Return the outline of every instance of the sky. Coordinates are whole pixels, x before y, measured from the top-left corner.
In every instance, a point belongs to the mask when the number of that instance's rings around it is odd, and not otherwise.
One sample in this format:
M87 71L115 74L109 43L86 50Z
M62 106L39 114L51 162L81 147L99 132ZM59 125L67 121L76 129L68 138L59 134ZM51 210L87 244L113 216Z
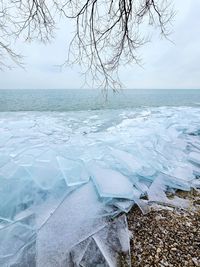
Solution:
M157 33L153 36L151 42L140 49L139 54L142 59L142 67L135 65L121 67L120 72L120 77L124 87L128 89L182 89L186 88L193 89L200 89L200 15L199 17L200 4L200 0L174 0L174 7L176 15L172 22L173 33L169 36L172 42L160 37ZM67 67L61 70L55 66L64 63L67 53L67 46L72 36L72 30L71 26L61 23L56 37L51 44L46 45L38 43L33 43L29 44L23 43L16 43L16 48L24 55L25 69L16 66L14 69L0 72L0 89L54 89L58 88L67 89L77 89L84 88L84 79L79 66Z

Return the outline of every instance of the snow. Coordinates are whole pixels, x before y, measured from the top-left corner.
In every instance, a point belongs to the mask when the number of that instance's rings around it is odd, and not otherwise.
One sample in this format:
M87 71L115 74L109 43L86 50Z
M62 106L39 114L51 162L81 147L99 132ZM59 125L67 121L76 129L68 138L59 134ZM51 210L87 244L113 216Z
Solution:
M149 206L152 202L176 206L184 208L189 204L184 200L176 197L172 199L168 198L166 192L179 189L188 191L192 188L200 187L200 138L199 134L200 126L200 108L183 108L164 107L140 109L63 112L32 112L0 113L0 266L28 266L33 263L38 267L71 266L67 264L72 260L75 266L94 266L101 263L105 266L116 266L116 252L125 251L129 254L129 236L125 219L117 216L122 212L128 212L135 203L144 213L148 212ZM120 244L114 252L115 243ZM141 196L145 196L149 199L145 200Z

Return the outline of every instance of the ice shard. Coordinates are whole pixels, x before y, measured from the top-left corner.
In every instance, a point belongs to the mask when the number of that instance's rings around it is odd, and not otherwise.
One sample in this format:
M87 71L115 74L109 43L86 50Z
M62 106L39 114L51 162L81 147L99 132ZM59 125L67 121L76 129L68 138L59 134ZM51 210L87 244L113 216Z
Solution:
M76 244L77 244L105 226L107 220L106 216L102 217L99 215L104 208L104 204L99 201L94 188L93 184L89 182L73 192L66 198L63 201L38 231L37 242L37 267L44 267L42 266L51 267L57 264L60 266L67 256L67 252Z
M79 244L72 248L71 252L72 260L73 264L77 267L81 266L86 267L100 266L105 267L116 267L124 265L127 266L131 266L130 251L130 238L126 219L126 215L123 215L110 222L102 229L90 237L83 241Z
M196 152L191 152L189 155L189 159L188 157L189 161L191 161L193 163L194 163L200 166L200 153Z
M102 197L121 198L132 199L134 193L132 184L127 177L126 177L120 173L114 170L103 167L102 167L96 163L92 163L91 165L90 163L90 170L92 177L97 189L100 196Z
M35 238L35 231L29 227L22 224L18 222L14 223L12 223L5 227L1 229L0 230L0 262L2 267L6 267L8 262L11 258L16 256L19 251L31 240Z
M62 157L57 157L58 163L60 168L68 186L80 185L89 181L89 174L84 164L81 160L76 160L69 159Z

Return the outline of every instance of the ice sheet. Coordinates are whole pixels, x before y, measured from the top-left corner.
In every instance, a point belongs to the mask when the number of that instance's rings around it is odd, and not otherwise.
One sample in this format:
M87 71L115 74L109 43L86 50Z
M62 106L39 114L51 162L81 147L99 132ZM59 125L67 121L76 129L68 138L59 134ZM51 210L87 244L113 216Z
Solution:
M176 197L172 199L168 197L168 192L174 192L178 189L188 191L192 188L200 188L200 125L200 108L177 108L164 107L160 108L126 110L111 110L53 113L47 112L0 113L0 231L1 239L5 241L5 247L1 242L0 266L5 267L11 266L15 267L28 266L30 257L35 265L37 261L37 267L69 266L70 258L70 249L75 246L81 254L76 257L79 264L82 260L82 267L101 263L110 265L115 262L116 256L107 248L108 238L98 237L97 232L106 231L105 236L109 236L112 241L112 226L106 226L110 217L114 218L122 212L128 212L134 204L138 205L144 214L148 212L149 204L156 202L183 208L188 207L186 201ZM18 240L19 233L23 236L23 240ZM93 257L89 256L91 251L95 252ZM123 240L118 237L118 245ZM14 239L15 245L11 245Z

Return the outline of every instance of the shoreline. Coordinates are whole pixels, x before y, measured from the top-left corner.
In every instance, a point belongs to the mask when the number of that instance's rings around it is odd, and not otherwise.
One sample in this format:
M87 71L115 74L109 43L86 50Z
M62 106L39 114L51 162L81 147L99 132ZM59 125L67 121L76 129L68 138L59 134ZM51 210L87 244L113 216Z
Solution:
M200 266L200 190L193 190L190 192L178 192L178 195L190 201L190 209L184 210L171 207L156 206L152 208L150 212L146 214L142 214L138 207L134 206L131 211L127 215L127 219L130 233L132 237L131 240L131 265L135 267L193 267Z

